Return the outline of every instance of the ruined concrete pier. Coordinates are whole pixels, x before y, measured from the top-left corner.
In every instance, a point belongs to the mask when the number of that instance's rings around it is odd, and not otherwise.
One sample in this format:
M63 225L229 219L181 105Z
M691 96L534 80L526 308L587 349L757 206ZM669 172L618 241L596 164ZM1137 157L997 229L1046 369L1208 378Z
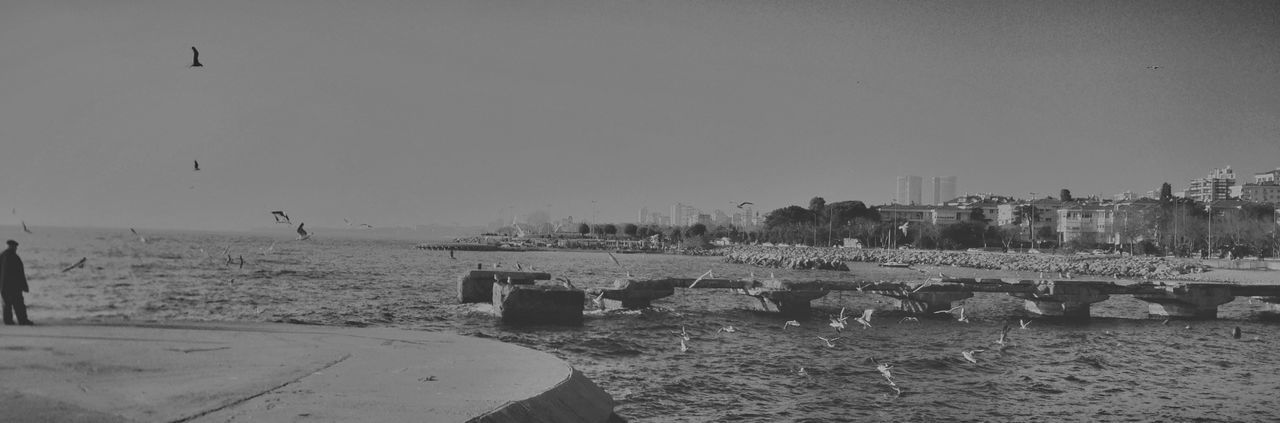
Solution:
M538 280L551 280L550 274L541 272L514 272L490 270L472 270L460 276L457 287L459 303L488 303L493 299L493 283L499 281L513 284L532 285Z
M1163 291L1158 293L1135 294L1135 298L1149 302L1149 314L1153 316L1166 317L1209 319L1216 318L1219 305L1231 302L1235 298L1232 294L1230 286L1219 284L1194 283L1182 285L1164 287Z

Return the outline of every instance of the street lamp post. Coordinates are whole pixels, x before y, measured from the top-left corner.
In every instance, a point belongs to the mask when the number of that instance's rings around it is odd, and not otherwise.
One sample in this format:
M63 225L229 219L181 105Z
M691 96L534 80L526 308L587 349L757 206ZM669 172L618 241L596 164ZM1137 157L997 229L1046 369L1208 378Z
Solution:
M1210 255L1214 254L1212 232L1212 225L1213 215L1212 208L1211 204L1206 204L1205 208L1208 215L1208 252Z

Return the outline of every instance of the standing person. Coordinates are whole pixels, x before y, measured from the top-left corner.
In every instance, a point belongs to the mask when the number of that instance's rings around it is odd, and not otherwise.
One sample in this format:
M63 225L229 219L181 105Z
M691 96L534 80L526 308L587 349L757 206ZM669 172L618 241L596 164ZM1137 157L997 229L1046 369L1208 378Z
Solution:
M29 290L22 261L16 252L18 243L12 239L5 242L8 247L0 255L0 297L3 301L3 321L5 325L11 325L15 323L13 318L16 313L18 325L34 325L27 317L23 294Z

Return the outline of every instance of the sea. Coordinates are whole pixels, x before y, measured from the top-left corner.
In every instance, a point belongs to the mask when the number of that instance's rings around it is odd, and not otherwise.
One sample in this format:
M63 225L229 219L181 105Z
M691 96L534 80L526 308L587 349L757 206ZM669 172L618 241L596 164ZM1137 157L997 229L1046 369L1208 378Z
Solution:
M836 291L814 302L811 315L786 328L784 317L762 310L756 299L728 289L683 289L643 310L588 310L582 327L509 327L498 323L489 304L458 304L455 288L461 274L475 267L535 270L570 279L578 288L609 287L618 278L697 277L710 269L717 278L776 277L780 279L856 280L863 266L844 271L766 269L725 263L718 257L653 254L617 254L618 264L604 252L457 252L418 250L414 245L431 240L389 239L346 231L297 240L290 227L249 232L210 232L80 228L4 229L1 236L17 240L30 279L29 312L35 322L71 319L98 321L252 321L451 332L521 345L556 355L584 373L616 399L616 412L630 422L912 422L993 421L1264 422L1280 420L1280 336L1266 304L1241 297L1220 307L1218 320L1172 321L1147 316L1147 303L1122 295L1094 305L1087 322L1058 322L1027 316L1021 300L1005 294L979 293L964 301L968 324L943 315L911 321L893 314L894 300L873 293ZM827 323L843 309L852 316L873 308L871 328L852 322L840 333ZM876 367L889 364L893 387ZM1008 324L1011 328L1004 346L994 344ZM681 351L681 332L688 334L687 351ZM1237 340L1230 335L1237 326L1244 334ZM961 354L972 349L976 364ZM68 269L83 257L85 265Z

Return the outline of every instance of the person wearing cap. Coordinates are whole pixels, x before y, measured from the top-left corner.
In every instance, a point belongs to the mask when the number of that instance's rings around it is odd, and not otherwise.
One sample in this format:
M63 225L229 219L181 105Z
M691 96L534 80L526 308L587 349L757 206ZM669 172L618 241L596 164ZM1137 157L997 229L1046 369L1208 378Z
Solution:
M0 253L0 298L3 302L3 321L5 325L15 325L14 314L17 318L17 325L34 325L27 317L23 294L29 290L22 261L15 251L19 243L13 240L8 240L6 249Z

